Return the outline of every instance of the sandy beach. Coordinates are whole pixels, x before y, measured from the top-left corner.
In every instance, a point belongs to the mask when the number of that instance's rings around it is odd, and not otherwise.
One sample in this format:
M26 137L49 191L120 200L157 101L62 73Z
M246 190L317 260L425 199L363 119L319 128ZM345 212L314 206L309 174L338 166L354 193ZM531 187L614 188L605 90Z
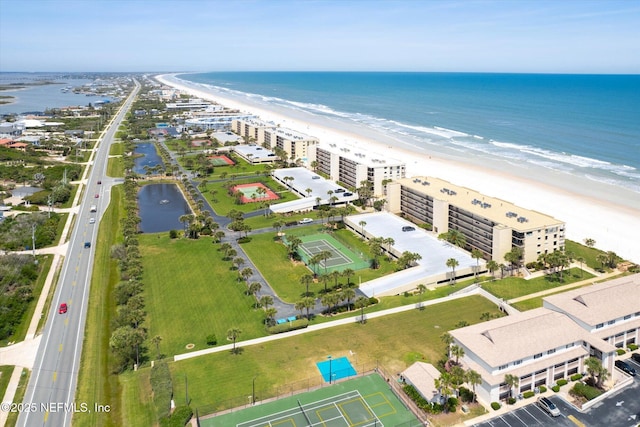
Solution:
M172 75L156 76L158 81L196 96L232 108L258 115L261 119L317 137L323 142L330 142L339 145L356 145L370 151L385 153L389 157L404 161L407 166L407 176L434 176L514 203L522 207L539 211L567 222L567 238L581 243L586 238L595 239L597 248L616 252L619 256L640 264L640 200L632 195L624 194L620 196L606 186L582 182L567 182L572 177L551 173L527 177L526 169L515 173L507 168L503 170L490 169L474 163L473 159L463 162L448 159L433 153L428 153L382 136L369 129L355 127L345 128L344 123L334 123L329 120L298 111L279 109L267 109L207 90L203 87L174 79ZM569 191L566 187L586 190L582 191ZM553 183L563 182L562 188Z

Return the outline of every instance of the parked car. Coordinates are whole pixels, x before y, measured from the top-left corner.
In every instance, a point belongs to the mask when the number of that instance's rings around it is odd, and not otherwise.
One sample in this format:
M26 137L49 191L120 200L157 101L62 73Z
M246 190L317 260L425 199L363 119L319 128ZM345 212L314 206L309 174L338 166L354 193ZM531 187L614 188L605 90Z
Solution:
M63 314L67 313L67 310L68 308L66 303L61 303L59 307L59 314Z
M91 246L91 242L85 242L84 244L84 248L90 248Z
M621 360L617 360L616 362L615 360L615 367L616 367L631 376L636 376L636 370L630 365L626 362Z
M640 365L640 353L634 353L631 355L631 359L637 363L639 363Z
M313 219L309 218L304 218L300 220L299 219L299 224L308 224L313 222Z
M290 221L285 223L285 227L286 225L287 227L296 225L299 223L296 221Z
M95 218L90 218L89 223L90 224L94 224L95 222Z
M335 193L342 193L346 191L343 189L337 189L336 188Z
M403 226L402 229L403 232L415 231L415 227L411 226Z
M537 402L537 405L551 416L554 417L561 416L560 411L554 403L549 399L545 397L540 397Z

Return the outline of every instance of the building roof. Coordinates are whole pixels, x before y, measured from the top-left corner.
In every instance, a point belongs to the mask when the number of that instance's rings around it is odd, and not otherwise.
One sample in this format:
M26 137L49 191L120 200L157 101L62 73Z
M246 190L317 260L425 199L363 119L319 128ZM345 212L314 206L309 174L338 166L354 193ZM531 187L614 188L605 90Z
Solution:
M242 145L232 146L233 150L245 158L249 159L249 155L252 160L262 160L269 159L275 161L277 158L275 154L270 150L257 145L248 145L240 144Z
M356 145L345 143L335 144L337 143L322 143L317 147L319 148L338 155L342 157L353 161L357 163L369 166L374 168L387 166L404 166L405 162L391 158L386 154L371 151L369 147L359 147Z
M438 178L430 177L414 177L397 180L401 185L432 197L436 200L441 200L466 210L474 214L491 220L499 224L503 224L515 230L529 230L561 225L563 222L545 214L532 210L520 207L510 202L497 198L485 195L475 190L460 186Z
M640 312L640 273L635 275L627 276L587 287L573 290L544 298L545 306L551 305L573 317L593 326Z
M605 352L616 350L613 346L593 336L583 329L563 313L543 308L539 308L451 331L450 334L465 347L494 368L563 346L580 341L588 342Z
M422 362L416 362L405 370L402 374L409 383L413 385L420 394L426 399L430 401L435 398L440 394L435 386L435 380L440 377L440 373L433 365Z

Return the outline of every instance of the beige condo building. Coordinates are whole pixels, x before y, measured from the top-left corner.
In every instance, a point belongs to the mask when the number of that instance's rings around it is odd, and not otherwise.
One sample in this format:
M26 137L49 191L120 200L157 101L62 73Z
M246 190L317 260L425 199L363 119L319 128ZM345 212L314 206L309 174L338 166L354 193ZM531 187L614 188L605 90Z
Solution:
M444 233L451 229L459 230L466 238L466 250L479 249L485 259L492 259L500 264L504 262L504 255L514 247L523 249L523 261L527 263L536 261L540 254L550 253L556 250L564 250L565 242L565 223L550 216L533 210L523 208L506 201L485 195L473 190L434 177L414 177L402 179L387 185L387 209L393 213L401 213L416 222L432 224L435 234Z
M274 124L257 119L233 120L232 126L232 130L243 138L248 138L250 142L258 144L271 149L279 148L285 151L291 161L296 161L300 160L307 163L309 162L309 148L320 143L317 138L296 131L291 129L279 127Z

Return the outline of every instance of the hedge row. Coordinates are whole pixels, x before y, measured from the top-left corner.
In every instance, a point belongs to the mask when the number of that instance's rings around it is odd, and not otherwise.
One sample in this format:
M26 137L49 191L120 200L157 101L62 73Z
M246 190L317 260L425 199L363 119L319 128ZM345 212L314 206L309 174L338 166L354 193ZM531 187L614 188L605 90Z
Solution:
M271 334L276 334L301 329L303 329L307 327L309 323L308 319L304 318L302 319L298 319L294 321L275 325L270 327L266 330Z
M172 381L169 367L165 361L157 361L151 371L150 381L153 393L153 398L156 410L157 419L161 420L168 417L171 408L172 390Z
M581 383L576 383L570 392L571 395L584 397L588 400L591 400L597 397L603 393L602 391L594 387L589 386Z

